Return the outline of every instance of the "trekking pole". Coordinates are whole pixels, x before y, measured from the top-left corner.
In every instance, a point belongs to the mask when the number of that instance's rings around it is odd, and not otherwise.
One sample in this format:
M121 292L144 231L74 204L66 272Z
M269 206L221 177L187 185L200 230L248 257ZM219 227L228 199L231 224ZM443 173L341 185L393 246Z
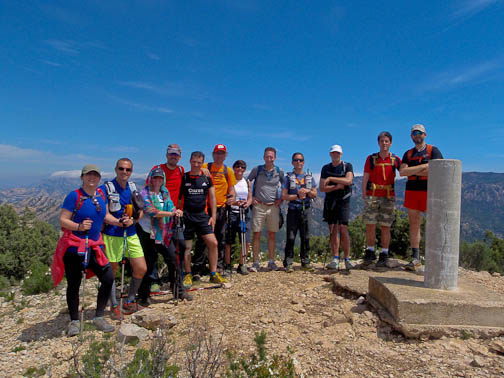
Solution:
M179 299L179 287L181 278L180 255L180 239L182 227L182 221L180 217L176 215L175 220L175 236L176 250L175 248L176 259L175 280L173 288L173 292L175 300L175 305L178 305Z
M243 206L240 206L239 210L240 212L240 216L241 246L241 253L244 266L245 264L246 266L247 259L246 234L246 225L245 210Z
M123 314L123 302L124 282L124 278L126 258L125 255L127 239L127 229L124 224L125 223L121 221L123 229L123 245L122 258L121 265L122 263L121 271L121 275L120 310L120 324L122 324ZM132 206L131 204L127 204L126 206L125 204L124 214L130 216L132 215Z
M85 301L85 291L86 275L87 267L89 259L88 252L88 232L86 229L85 234L85 248L83 265L82 278L81 277L82 285L82 300L80 318L80 332L82 338L82 336L84 327L84 323Z

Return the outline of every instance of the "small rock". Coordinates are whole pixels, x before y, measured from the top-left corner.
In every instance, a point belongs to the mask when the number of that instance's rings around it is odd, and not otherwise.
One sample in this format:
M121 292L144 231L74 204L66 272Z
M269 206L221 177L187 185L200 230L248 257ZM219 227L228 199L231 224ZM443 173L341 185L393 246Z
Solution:
M491 350L497 353L504 354L504 342L499 340L494 340L489 346L490 350Z
M305 312L306 314L306 310L304 308L300 308L298 311L298 313L304 314Z
M236 294L240 297L243 297L244 295L244 293L240 292L239 292Z
M295 304L293 305L298 304L300 304L298 303L300 302L295 299L294 298L291 302L291 304Z
M131 318L133 323L139 326L152 330L156 330L157 328L168 329L173 328L177 324L177 320L172 316L168 314L164 311L160 311L156 309L144 309L133 314Z
M478 356L474 356L474 357L471 363L470 364L471 366L480 368L485 366L485 362L484 361L482 358Z
M398 260L389 258L386 263L387 268L395 268L400 266L401 265L399 261Z
M365 298L362 296L361 296L357 299L356 304L358 305L363 304L365 302Z
M146 339L149 335L148 331L144 328L139 327L135 324L122 324L117 333L117 339L119 342L123 342L127 343L131 341L137 340L141 340Z
M221 286L225 289L230 289L232 286L232 284L228 282L226 282L222 284L224 286Z
M495 272L491 275L494 277L501 277L501 274L499 272Z

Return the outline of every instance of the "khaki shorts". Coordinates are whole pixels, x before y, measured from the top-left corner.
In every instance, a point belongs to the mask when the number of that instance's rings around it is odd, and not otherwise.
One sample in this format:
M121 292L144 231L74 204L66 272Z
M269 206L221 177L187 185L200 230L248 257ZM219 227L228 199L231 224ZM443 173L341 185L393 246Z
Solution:
M395 197L389 198L385 197L367 196L365 200L365 208L363 218L365 224L377 224L380 226L390 227L392 225L394 218L395 201Z
M252 232L261 232L264 226L265 222L267 231L272 232L279 232L279 218L280 210L278 206L272 205L257 204L253 206L252 219Z
M123 237L111 236L103 234L103 238L105 246L105 253L110 262L114 262L113 263L122 261L123 247ZM138 237L136 234L126 238L125 251L125 256L128 258L137 258L145 256Z

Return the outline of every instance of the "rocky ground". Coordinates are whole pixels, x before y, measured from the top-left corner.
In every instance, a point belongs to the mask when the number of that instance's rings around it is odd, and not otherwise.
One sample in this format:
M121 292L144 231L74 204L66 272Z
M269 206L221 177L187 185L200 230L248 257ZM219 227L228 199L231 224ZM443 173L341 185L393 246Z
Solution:
M312 273L297 270L290 275L282 271L252 273L247 276L233 275L231 288L193 291L194 301L172 304L170 295L155 297L152 306L145 311L165 317L173 317L177 323L171 330L178 354L174 357L179 366L183 366L185 357L183 351L190 333L205 323L210 333L222 338L223 348L240 353L250 353L255 350L254 335L263 330L267 333L267 352L287 356L289 347L293 351L297 373L306 377L355 377L359 376L378 377L428 376L445 377L483 377L504 376L504 337L489 339L475 339L469 335L463 338L444 338L436 340L408 340L381 321L364 300L336 295L330 282L338 273L329 274L320 267ZM49 294L25 297L18 291L12 301L1 298L0 371L2 376L22 376L31 367L56 377L66 376L72 370L72 344L78 343L78 338L70 338L64 335L68 317L63 289ZM461 271L461 275L467 275L495 291L504 293L504 278L484 273ZM125 346L127 353L132 353L136 348L148 345L153 334L150 330L147 337L135 346ZM87 330L85 334L101 339L103 335L94 330ZM97 282L94 278L89 285L95 291ZM91 309L86 315L89 320L93 315ZM131 315L123 323L132 322Z

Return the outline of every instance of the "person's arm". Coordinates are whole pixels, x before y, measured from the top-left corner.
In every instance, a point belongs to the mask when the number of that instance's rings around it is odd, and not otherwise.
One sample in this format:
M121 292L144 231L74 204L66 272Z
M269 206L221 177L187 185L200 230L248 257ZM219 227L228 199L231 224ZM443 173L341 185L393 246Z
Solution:
M214 229L216 221L217 211L216 199L215 192L215 188L216 187L212 186L209 189L208 194L210 202L211 210L212 215L208 223L208 224L212 226L212 229Z
M84 232L89 230L92 226L93 221L90 219L86 219L79 223L75 222L71 219L73 213L66 209L62 208L61 211L59 221L60 219L60 224L62 228L67 229L71 231L80 231Z
M226 203L228 205L230 205L236 202L236 193L234 187L235 186L228 186L227 196Z
M415 175L422 176L427 176L428 174L428 164L424 164L416 166L409 167L407 163L402 163L399 170L399 173L401 177L406 176L411 176Z
M362 179L362 197L363 199L367 198L367 186L369 179L370 174L367 172L365 172Z
M245 180L247 181L248 189L248 196L246 202L244 206L247 208L251 206L252 204L252 189L251 182L249 180Z
M106 211L107 209L106 215L104 219L104 222L111 225L121 227L125 226L128 227L133 224L133 220L129 218L128 219L124 224L121 221L121 220L113 216L109 211L108 204L106 206Z

